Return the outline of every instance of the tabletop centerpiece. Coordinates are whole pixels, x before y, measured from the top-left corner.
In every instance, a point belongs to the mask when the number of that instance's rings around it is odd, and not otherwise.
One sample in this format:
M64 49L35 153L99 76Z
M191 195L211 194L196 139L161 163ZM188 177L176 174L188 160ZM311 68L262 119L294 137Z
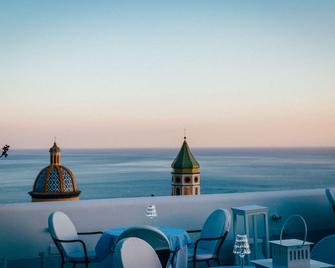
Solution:
M307 226L306 222L302 216L298 215L291 215L284 223L280 235L280 240L270 241L272 248L272 264L282 265L286 267L290 267L301 268L310 267L310 245L314 244L306 241L307 235ZM305 232L304 236L304 240L294 239L288 239L282 240L283 231L287 223L293 218L297 218L301 220L304 225Z
M233 249L233 253L239 256L240 258L240 262L241 268L243 268L244 264L244 259L245 255L249 255L251 253L247 235L243 235L237 234L235 240L234 248Z

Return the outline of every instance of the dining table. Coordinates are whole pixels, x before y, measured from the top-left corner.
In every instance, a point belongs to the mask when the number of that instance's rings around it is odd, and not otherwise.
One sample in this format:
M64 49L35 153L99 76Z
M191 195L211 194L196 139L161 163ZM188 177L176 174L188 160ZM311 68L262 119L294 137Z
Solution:
M154 226L165 234L169 240L171 246L173 250L178 250L178 251L174 260L174 267L183 268L187 268L188 262L188 246L192 244L192 240L188 234L184 229L180 228L171 227L163 226ZM96 245L95 249L97 261L101 262L109 256L109 262L113 259L111 256L121 233L130 227L117 227L115 228L109 228L103 231L103 233Z

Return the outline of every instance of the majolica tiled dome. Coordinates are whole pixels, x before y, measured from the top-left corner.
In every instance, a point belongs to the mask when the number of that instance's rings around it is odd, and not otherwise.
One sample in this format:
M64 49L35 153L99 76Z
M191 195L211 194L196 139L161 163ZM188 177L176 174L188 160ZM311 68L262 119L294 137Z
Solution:
M29 192L32 197L32 201L46 201L69 200L78 200L80 192L77 187L76 181L74 176L70 169L61 165L60 160L61 151L55 142L53 146L50 149L50 165L41 170L37 176L34 183L33 187L33 191Z

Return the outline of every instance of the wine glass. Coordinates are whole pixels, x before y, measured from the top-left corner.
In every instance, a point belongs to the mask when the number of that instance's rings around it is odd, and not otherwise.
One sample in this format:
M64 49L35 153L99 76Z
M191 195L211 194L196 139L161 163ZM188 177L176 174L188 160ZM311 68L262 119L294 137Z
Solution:
M154 218L157 217L157 213L156 206L153 204L149 204L146 209L145 212L145 214L149 219L150 217L151 225L153 225Z

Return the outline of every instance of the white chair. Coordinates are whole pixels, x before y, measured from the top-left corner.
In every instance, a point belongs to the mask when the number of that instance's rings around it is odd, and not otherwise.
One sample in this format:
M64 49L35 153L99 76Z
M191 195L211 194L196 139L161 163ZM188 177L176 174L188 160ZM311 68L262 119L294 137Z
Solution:
M76 229L74 225L68 216L62 212L58 211L51 213L48 219L48 226L50 234L54 242L60 253L62 258L61 267L63 268L65 263L68 262L73 263L73 267L75 267L77 263L85 263L86 268L88 267L88 263L96 261L95 251L91 250L87 250L87 248L83 240L79 239L78 235L102 234L102 232L77 233Z
M316 243L312 249L311 254L311 258L318 261L324 262L330 264L335 265L335 256L334 252L335 242L335 235L330 235L322 239L317 243Z
M136 237L129 237L131 238L126 238L119 241L118 242L115 248L113 260L113 267L120 268L162 268L159 258L155 251L148 243L141 239Z
M194 268L196 267L196 262L206 261L208 266L210 265L209 260L215 260L220 266L219 253L224 241L229 231L231 223L231 216L229 211L225 209L217 209L211 213L204 224L200 234L200 238L196 241L193 247L189 248L189 259L192 260ZM198 231L188 231L191 232L200 232Z
M138 226L136 227L130 227L120 234L118 241L123 240L121 239L132 237L136 237L141 239L147 242L156 252L160 260L162 267L169 267L169 260L171 256L171 260L170 262L173 267L175 254L179 251L172 248L168 239L166 235L161 231L157 228L150 226Z
M329 189L331 188L327 188L326 190L325 188L325 193L327 198L329 202L332 207L332 208L335 213L335 200L334 195L333 195L331 190Z

